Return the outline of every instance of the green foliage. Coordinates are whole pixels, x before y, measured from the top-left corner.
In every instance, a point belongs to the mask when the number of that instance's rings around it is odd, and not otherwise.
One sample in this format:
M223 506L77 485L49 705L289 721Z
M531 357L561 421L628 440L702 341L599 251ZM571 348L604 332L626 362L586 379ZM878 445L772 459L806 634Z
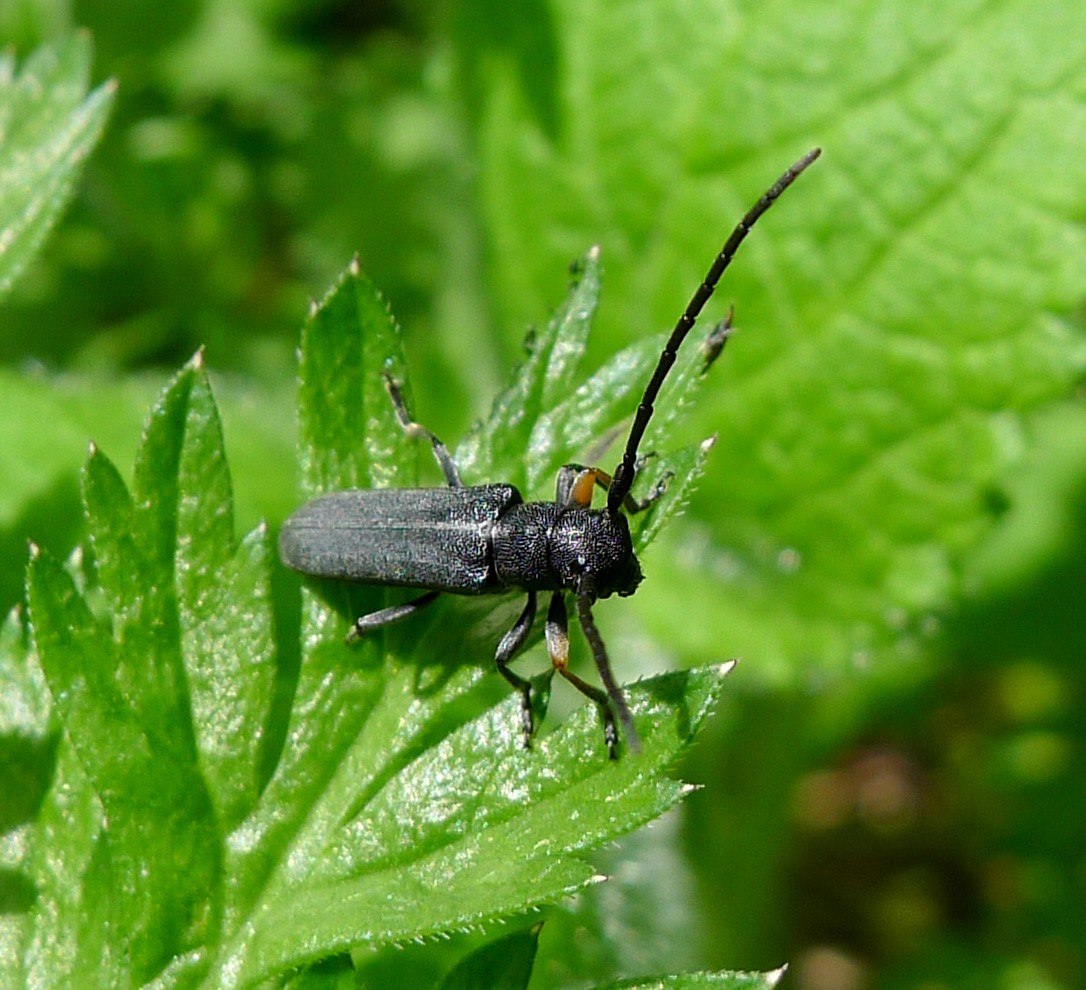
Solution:
M662 990L771 990L778 985L783 971L761 974L755 973L699 974L668 978L660 978L649 981L631 980L609 985L599 990L653 990L658 987Z
M79 35L55 46L40 49L19 68L11 54L0 55L0 264L0 299L31 257L69 199L80 166L101 135L115 87L106 83L87 96L90 50L87 38Z
M527 986L537 949L539 926L496 939L465 958L448 974L438 990L519 990Z
M157 401L145 428L130 493L106 455L92 448L82 477L91 555L67 569L36 548L28 572L30 643L14 643L5 663L27 679L25 707L42 706L41 678L54 706L31 727L44 739L52 723L62 727L55 776L45 794L21 864L35 893L7 959L9 977L49 985L256 986L363 946L368 952L513 917L598 881L584 854L664 812L687 791L663 773L702 723L730 666L661 675L628 689L645 747L640 757L609 761L591 705L525 750L520 745L516 697L491 705L481 662L488 646L470 614L451 607L413 644L392 632L351 651L342 642L341 588L303 592L300 664L285 727L276 724L276 651L267 535L262 528L235 542L231 489L218 414L198 354ZM398 329L372 287L352 268L313 312L303 334L300 388L302 452L307 487L402 483L413 451L396 426L380 377L389 365L402 374ZM560 395L552 378L576 368L528 362L511 391L552 397L535 414L552 414ZM532 427L517 406L501 403L479 444ZM553 351L560 354L581 320L556 319ZM463 962L448 985L466 985L472 966ZM521 956L521 987L532 966ZM575 290L566 315L583 305Z
M736 305L737 334L682 425L649 437L650 471L694 475L716 433L699 489L669 493L687 506L642 558L647 578L635 601L600 613L621 677L676 664L700 668L742 654L710 733L683 773L713 783L686 802L686 825L647 833L632 865L614 852L613 883L586 890L543 928L534 987L671 969L679 947L700 965L767 967L791 958L797 987L835 958L875 986L1078 984L1084 971L1078 818L1086 790L1073 754L1081 749L1086 422L1077 388L1083 372L1086 21L1077 0L1040 5L849 0L835 5L637 0L521 4L515 17L481 1L453 4L109 3L15 0L0 5L5 64L0 180L5 283L0 328L0 609L20 599L28 535L43 548L34 570L76 623L87 619L52 564L89 539L124 546L120 489L100 453L78 474L89 437L130 477L137 425L163 374L205 343L229 443L238 531L283 518L298 499L291 435L292 350L305 301L355 254L403 321L418 417L459 446L470 479L508 478L545 498L562 457L584 459L631 408L655 350L735 218L791 159L817 142L826 155L749 239L706 319ZM200 719L141 743L142 715L118 723L137 756L165 753L164 789L184 789L195 764L216 822L237 816L290 759L284 722L306 676L295 630L324 616L326 649L305 686L325 705L351 660L327 739L343 754L385 671L338 646L345 616L385 601L380 593L327 589L297 617L286 581L273 579L277 676L258 757L209 730L221 692L242 709L253 703L217 681L224 606L175 577L176 607L139 606L163 625L207 622L206 636L174 648L193 660L170 700L131 689L139 704ZM58 721L38 662L0 666L5 839L0 896L15 914L32 909L27 824L59 838L42 901L75 918L84 876L102 872L101 805ZM339 381L332 366L309 371L312 391L329 388L328 408L310 424L337 438L335 449L303 448L304 492L351 475L385 484L433 470L425 454L367 440L367 421L390 423L380 388ZM457 725L468 725L501 691L481 665L515 608L466 604L391 634L387 650L415 657L451 618L466 620L458 682L442 662L407 663L422 689L450 695ZM597 243L607 272L591 340L572 306L568 365L544 316L562 295L562 267ZM218 518L220 558L195 559L176 575L216 568L249 610L259 569ZM515 379L493 431L469 429L505 377L529 322L541 327L525 363L551 379ZM139 921L138 963L187 910L216 915L181 886ZM624 866L674 864L682 852L694 878L663 907L644 877L619 890ZM475 934L409 953L433 985L484 938ZM91 549L64 569L99 619L112 607ZM72 932L33 951L105 966ZM384 310L353 290L337 300L349 320L382 320ZM5 657L29 651L24 611L0 630ZM92 481L116 510L83 519L81 489ZM99 87L88 93L88 40L64 36L75 22L92 30ZM81 649L118 662L128 647L95 633ZM302 982L343 980L339 958L308 968ZM396 952L366 958L365 974L401 973ZM81 169L83 180L50 239L43 237ZM646 544L676 505L666 503L637 538ZM321 793L320 782L299 781L299 807ZM161 650L153 662L178 680L178 659ZM216 924L203 915L185 922L187 939ZM75 780L62 808L48 785ZM381 353L350 353L374 375ZM139 548L162 576L159 545ZM576 291L594 299L590 265ZM500 418L519 401L525 423ZM162 863L147 883L170 886ZM583 348L587 379L570 371ZM133 494L131 519L150 527Z
M949 608L960 594L963 559L990 530L995 517L990 496L1022 447L1020 414L1067 393L1086 367L1086 345L1065 315L1080 303L1086 283L1086 239L1077 220L1086 204L1086 174L1073 137L1086 129L1085 109L1055 79L1082 74L1081 8L1064 2L1042 19L1013 4L994 13L981 4L873 4L859 0L834 9L781 3L671 11L650 3L627 4L620 19L610 4L557 3L553 23L564 51L581 53L555 85L557 133L550 133L516 59L493 57L490 38L476 43L488 84L478 115L482 205L494 254L487 284L503 325L520 326L545 304L552 271L589 239L601 242L612 273L601 331L621 338L672 322L735 217L790 159L817 142L827 155L754 236L721 292L736 303L740 335L728 359L727 382L698 407L697 422L720 433L712 470L694 501L713 551L686 568L668 567L654 629L661 636L692 588L718 621L677 631L682 647L705 654L726 627L730 650L759 658L757 677L791 680L800 654L809 665L839 671L872 650L916 651L925 616ZM617 52L638 70L615 86L616 63L599 53ZM789 68L766 72L773 53ZM705 569L726 572L726 578L705 582Z

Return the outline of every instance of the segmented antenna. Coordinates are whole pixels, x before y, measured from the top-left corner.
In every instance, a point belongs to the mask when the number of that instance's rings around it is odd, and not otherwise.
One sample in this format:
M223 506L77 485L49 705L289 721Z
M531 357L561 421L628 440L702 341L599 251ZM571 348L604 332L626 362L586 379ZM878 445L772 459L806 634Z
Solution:
M693 326L741 244L756 222L805 169L820 155L822 149L814 148L790 167L741 219L728 238L673 329L651 379L647 385L630 430L622 460L615 472L607 495L607 509L613 516L618 513L635 480L638 448L654 410L654 403L663 384L676 359L678 349Z

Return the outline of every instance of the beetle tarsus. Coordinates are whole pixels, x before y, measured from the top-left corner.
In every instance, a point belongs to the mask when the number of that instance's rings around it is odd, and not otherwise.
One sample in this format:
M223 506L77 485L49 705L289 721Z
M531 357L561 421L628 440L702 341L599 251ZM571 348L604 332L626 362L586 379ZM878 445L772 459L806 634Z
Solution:
M639 513L649 508L665 494L671 481L675 475L674 471L668 470L661 477L645 497L639 500L634 498L632 494L628 494L623 504L629 514Z
M710 330L702 344L701 350L702 364L700 371L701 376L706 374L722 352L733 331L734 307L731 307L724 319L718 321Z

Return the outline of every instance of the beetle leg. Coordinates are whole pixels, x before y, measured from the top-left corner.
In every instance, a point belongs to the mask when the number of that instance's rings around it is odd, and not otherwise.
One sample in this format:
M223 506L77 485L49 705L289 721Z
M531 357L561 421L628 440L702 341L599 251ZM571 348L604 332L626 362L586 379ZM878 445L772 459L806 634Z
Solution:
M595 663L606 692L605 698L609 700L623 726L629 748L634 753L640 752L640 741L629 709L622 691L615 680L611 670L605 646L594 621L591 610L594 595L585 582L576 593L575 598L579 621L592 652ZM612 722L612 734L614 729Z
M386 372L383 377L398 420L406 435L413 439L421 437L429 441L435 458L444 475L449 486L455 488L463 487L458 469L445 445L434 433L412 419L404 401L400 384Z
M556 504L566 508L590 508L593 488L597 483L596 475L598 469L588 468L578 464L566 464L559 470L556 486Z
M674 476L674 472L666 471L643 499L635 499L632 494L628 494L624 500L623 506L629 514L633 514L643 511L648 508L665 493L671 480Z
M590 508L593 490L597 486L606 491L612 483L612 476L600 468L589 468L576 464L570 464L562 467L559 471L556 488L556 501L560 506L586 508ZM644 511L664 494L674 472L666 472L644 499L637 499L628 493L622 503L627 512L632 514Z
M495 662L499 672L515 690L519 692L521 699L521 716L524 748L529 748L534 729L531 702L530 682L509 669L508 665L527 639L535 619L537 603L535 591L529 591L526 605L513 627L503 637L496 651Z
M603 720L605 741L610 759L617 759L618 735L611 700L605 692L590 684L568 669L569 640L568 635L568 615L563 591L557 592L552 596L545 627L545 636L549 655L554 668L579 691L595 703Z
M347 642L351 642L360 638L370 631L401 620L412 615L433 602L442 593L435 590L404 603L386 608L357 618L351 630L346 637Z
M723 350L734 328L734 307L730 307L724 319L717 322L710 330L703 342L701 348L702 366L699 373L705 375Z
M675 473L667 470L643 499L637 499L628 492L622 503L623 508L630 514L635 514L643 511L648 508L663 495ZM596 479L597 484L608 491L613 481L612 476L600 469L595 469ZM634 473L639 475L645 462L655 455L651 452L637 459Z

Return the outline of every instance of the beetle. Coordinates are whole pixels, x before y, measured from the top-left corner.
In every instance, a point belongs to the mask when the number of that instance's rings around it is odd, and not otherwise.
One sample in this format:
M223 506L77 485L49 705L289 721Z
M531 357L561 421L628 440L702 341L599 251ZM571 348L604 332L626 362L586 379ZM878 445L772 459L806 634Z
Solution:
M640 512L664 493L667 476L640 502L630 494L641 463L638 448L654 412L654 403L683 343L747 234L772 204L821 153L817 147L794 163L752 206L732 231L671 332L632 421L622 458L613 474L575 463L560 468L554 502L526 502L512 484L464 485L452 456L437 436L411 418L398 383L386 373L385 384L399 424L409 437L428 440L448 487L336 491L305 503L286 520L279 534L280 557L286 566L308 575L367 584L426 589L420 597L357 618L347 638L351 640L415 614L443 594L482 595L520 590L528 595L522 613L497 646L495 660L498 671L520 695L522 741L527 748L534 732L530 683L508 667L528 638L536 618L538 593L551 592L544 637L553 667L596 705L601 715L609 758L617 758L620 722L630 751L639 752L639 739L626 700L612 673L606 649L591 611L596 599L633 594L643 578L625 513ZM603 688L590 684L568 668L568 596L573 596L577 617L590 648ZM606 490L605 507L590 507L595 487ZM723 334L714 342L717 352L723 344Z

